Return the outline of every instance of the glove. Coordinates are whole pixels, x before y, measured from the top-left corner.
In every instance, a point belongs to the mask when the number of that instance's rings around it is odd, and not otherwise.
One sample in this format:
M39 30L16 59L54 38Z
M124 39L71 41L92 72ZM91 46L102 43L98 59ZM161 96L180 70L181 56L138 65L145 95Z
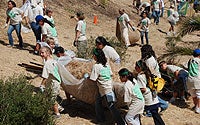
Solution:
M76 48L77 44L77 41L74 40L73 44Z
M39 87L41 92L44 92L45 90L45 86L44 85L40 85L40 87Z
M4 29L7 28L8 24L7 23L4 25Z

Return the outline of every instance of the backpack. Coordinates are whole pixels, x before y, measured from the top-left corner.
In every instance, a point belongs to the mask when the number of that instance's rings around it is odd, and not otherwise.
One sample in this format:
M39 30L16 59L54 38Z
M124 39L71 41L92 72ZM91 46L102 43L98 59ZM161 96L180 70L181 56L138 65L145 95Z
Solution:
M152 73L148 79L148 84L147 85L151 90L152 91L160 92L163 88L165 84L165 80L163 78L159 78L159 77L153 74Z

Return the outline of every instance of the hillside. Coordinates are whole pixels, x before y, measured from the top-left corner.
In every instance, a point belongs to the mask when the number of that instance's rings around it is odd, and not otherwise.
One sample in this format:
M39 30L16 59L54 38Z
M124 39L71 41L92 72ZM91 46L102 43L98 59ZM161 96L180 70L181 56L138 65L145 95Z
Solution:
M76 11L82 11L86 14L87 28L87 36L88 38L92 36L95 37L102 35L107 37L111 37L115 36L115 32L116 18L118 15L118 8L125 8L131 19L135 25L138 23L140 17L134 13L134 11L130 5L132 4L132 0L110 0L105 7L100 6L93 0L44 0L49 7L53 8L53 16L56 23L56 27L58 34L58 38L60 43L64 48L76 51L76 48L72 46L72 44L74 37L74 29L76 24L75 20L69 18L71 15L75 15ZM5 46L8 44L7 33L7 29L1 28L5 25L6 16L5 12L7 5L4 0L0 0L0 54L0 77L4 79L15 74L23 74L31 78L32 84L36 86L40 86L41 78L37 76L36 78L37 74L27 71L23 68L17 65L23 63L28 63L31 61L35 62L42 63L42 59L38 56L33 54L33 48L35 44L35 40L34 36L32 32L26 34L22 32L22 36L25 44L25 50L20 50L16 48L9 48ZM64 107L67 109L65 113L63 113L61 118L57 120L57 125L91 125L95 124L95 115L93 107L89 105L81 103L82 102L73 101L73 103ZM165 121L166 125L200 125L200 115L194 113L191 109L192 105L191 98L183 108L181 105L169 105L169 109L162 115L163 120ZM150 43L153 47L158 57L163 54L166 50L165 44L166 38L165 40L166 35L158 31L158 29L167 32L170 25L169 24L166 19L166 12L165 14L165 18L161 18L161 22L158 26L152 23L150 28L149 39ZM126 56L124 61L122 65L132 70L134 69L134 62L140 58L140 46L135 46L128 48ZM142 117L142 121L143 125L153 125L153 121L152 118ZM176 61L183 64L191 57L189 56L176 57ZM193 34L185 37L185 40L192 41L196 41L200 38ZM93 17L95 13L98 17L98 24L96 25L93 24ZM22 0L16 0L18 8L22 4ZM17 38L14 32L13 33L15 44L17 44Z

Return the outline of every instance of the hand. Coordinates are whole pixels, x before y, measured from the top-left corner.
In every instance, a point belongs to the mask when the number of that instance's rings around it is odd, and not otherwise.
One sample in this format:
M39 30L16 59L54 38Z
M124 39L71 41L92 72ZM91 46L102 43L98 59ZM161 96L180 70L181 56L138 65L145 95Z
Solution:
M74 40L73 44L76 48L77 44L77 42L78 41Z
M44 85L40 85L40 87L39 87L42 93L43 92L45 91L45 86Z
M4 25L4 29L7 28L8 24L7 23Z

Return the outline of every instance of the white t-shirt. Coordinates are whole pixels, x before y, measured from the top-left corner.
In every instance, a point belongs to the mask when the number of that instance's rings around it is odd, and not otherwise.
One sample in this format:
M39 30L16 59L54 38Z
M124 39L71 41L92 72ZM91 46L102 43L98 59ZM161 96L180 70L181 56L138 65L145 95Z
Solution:
M121 15L118 20L120 25L120 27L121 29L128 28L128 23L126 23L130 21L130 20L129 16L125 13Z
M152 93L148 87L146 86L147 84L147 80L145 74L141 73L139 73L137 77L137 81L140 88L146 88L146 90L143 94L145 101L145 105L149 106L152 105L156 104L159 102L158 99L157 95L156 98L153 98Z
M112 79L111 77L112 73L111 69L107 64L106 67L101 64L94 64L93 68L92 69L91 76L90 74L90 79L94 81L97 81L97 85L99 89L99 92L101 96L105 96L104 95L109 93L112 92L113 87L112 84Z
M16 7L14 7L10 10L7 10L6 13L7 15L10 19L10 24L13 25L19 24L22 20L22 18L21 14L23 14L23 11L20 9Z
M141 20L141 29L146 32L149 32L149 26L151 23L150 19L147 17Z
M140 10L142 7L146 7L150 6L150 3L146 2L142 2L140 6L139 7Z
M49 75L52 74L57 80L57 81L61 82L61 80L60 76L58 72L58 68L57 63L55 60L51 59L47 60L44 64L44 65L42 73L42 77L46 79L48 79Z
M34 18L38 15L42 15L43 17L43 10L41 6L37 5L36 6L36 7L31 10L33 10Z
M153 2L153 6L155 11L159 11L160 9L160 2L162 1L159 0L157 0Z
M80 31L80 36L78 38L79 41L82 41L87 39L86 36L86 22L83 20L79 20L77 23L75 30L78 31Z
M175 76L174 75L174 73L177 71L183 70L183 68L173 65L167 65L167 74Z
M29 23L34 22L35 22L35 19L32 8L31 6L27 6L26 10L24 14L24 16L29 18Z
M120 57L114 48L110 46L106 45L106 47L105 45L103 49L102 49L105 55L108 60L110 59L115 62L116 61L119 59L120 59Z
M152 55L151 57L146 60L145 59L146 66L150 69L151 73L159 77L160 79L161 77L161 73L160 75L159 67L158 63Z
M47 35L47 37L53 37L51 38L56 37L57 37L57 32L55 28L56 27L51 27L48 23L44 23L44 25L42 27L42 33L43 35Z
M55 24L55 22L53 16L50 17L46 15L43 17L45 18L53 24Z

